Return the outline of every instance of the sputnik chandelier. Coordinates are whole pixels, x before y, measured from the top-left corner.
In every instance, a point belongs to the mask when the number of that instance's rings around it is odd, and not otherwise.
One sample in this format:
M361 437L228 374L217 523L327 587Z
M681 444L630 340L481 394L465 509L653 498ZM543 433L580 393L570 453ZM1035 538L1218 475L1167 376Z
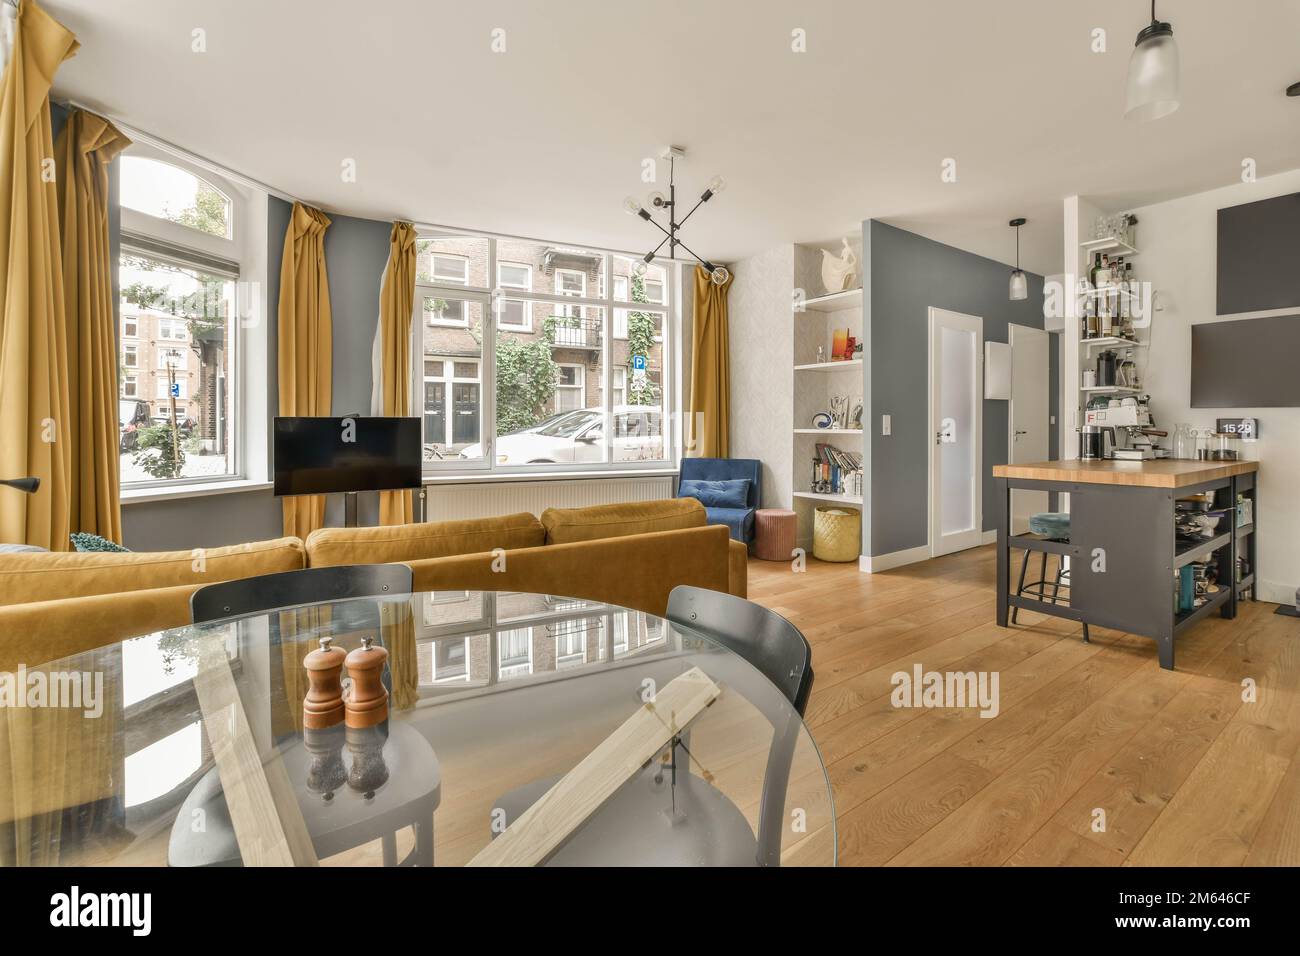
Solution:
M660 158L668 160L670 172L668 196L659 191L652 192L647 198L647 204L656 209L666 210L668 222L666 229L635 197L627 196L623 202L625 211L650 223L666 236L657 246L638 261L634 268L635 274L643 276L660 251L667 245L669 258L675 257L678 245L709 272L713 282L718 285L724 285L730 277L729 271L702 258L695 253L678 238L679 229L688 221L698 208L724 189L726 182L719 176L713 177L696 203L681 220L677 220L677 204L675 186L675 160L684 155L684 148L668 145L661 153Z

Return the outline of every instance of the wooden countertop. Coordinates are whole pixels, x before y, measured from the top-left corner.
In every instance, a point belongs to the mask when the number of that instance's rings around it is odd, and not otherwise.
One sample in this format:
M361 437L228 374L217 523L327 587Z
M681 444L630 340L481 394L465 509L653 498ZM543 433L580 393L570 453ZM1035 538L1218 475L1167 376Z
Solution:
M993 466L993 477L1002 478L1160 488L1179 488L1258 471L1258 461L1208 461L1153 459L1144 461L1111 460L1093 461L1076 460Z

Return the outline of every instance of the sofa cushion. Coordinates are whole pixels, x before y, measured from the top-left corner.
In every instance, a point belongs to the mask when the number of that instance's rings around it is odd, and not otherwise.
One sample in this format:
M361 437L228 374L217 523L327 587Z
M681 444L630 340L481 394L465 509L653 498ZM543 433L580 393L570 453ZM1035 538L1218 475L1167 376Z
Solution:
M73 532L69 537L75 551L85 553L129 553L130 550L108 539L96 534L87 532Z
M547 545L587 541L652 532L678 530L704 526L706 521L703 505L693 498L676 498L602 505L570 509L547 508L540 519L545 528Z
M306 540L307 562L312 568L354 564L387 563L487 552L500 548L507 550L538 546L545 544L545 529L535 516L528 512L495 517L439 522L421 522L401 525L358 528L326 528L313 531Z
M707 508L746 508L750 481L746 478L718 480L682 480L679 484L679 496L696 498Z
M305 552L301 539L288 537L225 547L166 552L101 553L57 552L0 555L0 606L7 605L185 585L198 585L305 568Z
M731 539L738 541L748 541L752 536L751 532L754 520L754 509L742 508L723 508L711 507L706 509L708 523L727 526Z
M511 552L504 567L494 564L491 554L468 555L410 562L416 590L514 590L599 601L663 616L670 592L675 586L684 584L743 595L745 586L743 575L737 579L731 545L724 528L703 526L691 528L560 544Z

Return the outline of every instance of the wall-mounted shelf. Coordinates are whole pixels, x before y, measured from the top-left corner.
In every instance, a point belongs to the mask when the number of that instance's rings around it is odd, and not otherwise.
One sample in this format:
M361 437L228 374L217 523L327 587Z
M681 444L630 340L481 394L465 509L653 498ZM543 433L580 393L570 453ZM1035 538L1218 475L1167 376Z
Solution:
M1080 339L1081 346L1086 347L1101 346L1117 348L1137 348L1146 347L1147 343L1113 336Z
M808 428L794 428L794 434L801 434L849 435L861 436L863 433L863 429L845 428L821 428L812 427Z
M860 288L804 299L803 304L803 311L824 312L831 312L862 307L862 289Z
M798 491L793 492L794 497L828 502L850 504L860 506L863 504L863 497L859 496Z
M1138 394L1141 390L1124 386L1094 386L1081 388L1081 392L1093 394Z
M1119 286L1111 285L1101 286L1079 293L1081 301L1089 299L1098 299L1112 295L1129 299L1131 301L1135 301L1140 297L1132 292Z
M1106 237L1104 238L1090 240L1080 243L1080 248L1091 258L1092 254L1100 252L1104 253L1115 252L1127 256L1139 255L1139 250L1127 243L1115 237Z
M853 359L804 364L794 366L795 371L827 371L851 368L860 368L862 365L862 359Z

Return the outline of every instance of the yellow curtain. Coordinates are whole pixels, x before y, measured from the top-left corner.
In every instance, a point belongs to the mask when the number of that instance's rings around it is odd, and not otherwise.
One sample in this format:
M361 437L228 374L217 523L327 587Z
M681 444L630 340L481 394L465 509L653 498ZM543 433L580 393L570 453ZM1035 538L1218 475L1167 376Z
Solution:
M700 457L729 457L729 354L727 297L734 273L721 285L713 283L709 271L697 266L695 273L691 394L685 433L688 449Z
M332 320L323 237L331 220L320 211L295 202L286 234L281 268L278 313L278 365L279 415L284 416L328 416L331 412L332 386ZM283 534L303 538L324 524L325 498L319 495L283 498Z
M416 258L416 234L412 223L394 222L390 236L390 252L381 287L379 326L382 362L382 414L386 416L405 416L410 414L411 404L411 328L415 286ZM413 520L412 496L410 491L390 491L380 493L380 525L397 525L409 523Z
M58 234L58 196L48 96L56 69L79 47L75 36L30 0L23 0L18 10L13 46L0 89L0 246L0 478L36 476L42 481L38 492L31 496L0 488L0 541L33 544L56 550L69 549L69 496L71 473L67 352L62 265Z
M91 532L120 543L119 462L117 356L110 252L108 230L108 164L131 142L107 120L76 108L71 113L55 147L62 240L69 377L70 488L69 523L71 530Z

